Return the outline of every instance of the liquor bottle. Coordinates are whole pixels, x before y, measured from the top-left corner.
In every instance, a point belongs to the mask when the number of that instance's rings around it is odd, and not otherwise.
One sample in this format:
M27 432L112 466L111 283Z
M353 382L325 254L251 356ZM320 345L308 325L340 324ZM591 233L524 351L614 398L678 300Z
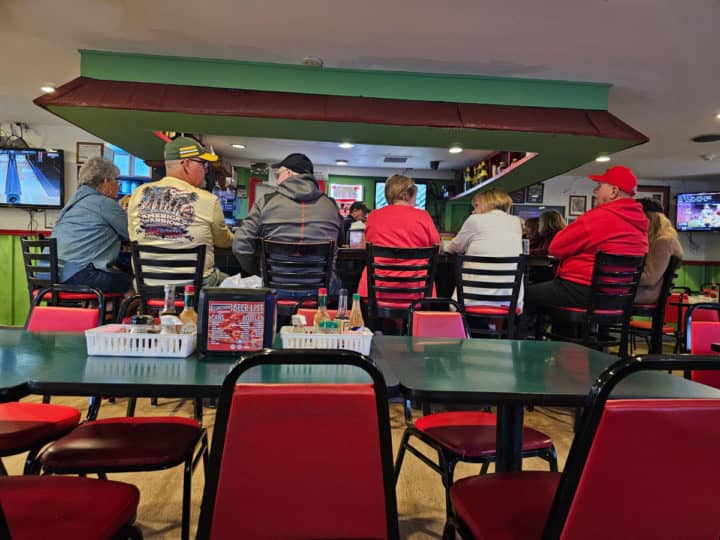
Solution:
M360 304L360 295L354 292L351 312L349 318L349 323L350 330L357 331L364 327L364 321L362 315Z
M465 190L466 190L471 186L472 180L472 175L471 168L466 166L465 171L464 181L465 183Z
M489 175L486 162L482 161L480 165L480 174L479 172L480 181L484 181L484 180L488 179Z
M318 288L318 308L314 320L314 324L316 331L320 331L323 322L328 321L332 321L327 310L327 288Z
M335 320L338 324L338 333L345 333L349 328L349 318L347 306L347 298L348 290L343 288L339 292L338 304L338 308Z
M184 307L182 311L179 315L179 317L183 325L183 331L187 329L188 333L192 333L192 326L196 331L197 327L198 315L194 307L194 303L195 289L194 285L186 285L184 289Z

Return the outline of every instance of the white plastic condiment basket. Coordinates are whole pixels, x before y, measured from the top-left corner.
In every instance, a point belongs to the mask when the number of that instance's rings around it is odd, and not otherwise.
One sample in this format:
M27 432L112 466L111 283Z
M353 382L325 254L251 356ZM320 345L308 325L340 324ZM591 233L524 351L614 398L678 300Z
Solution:
M130 329L129 325L110 324L85 331L88 355L113 356L141 356L164 357L187 357L195 351L197 343L197 334L130 333L122 330Z
M314 327L305 327L303 332L296 332L294 327L290 326L285 326L280 329L280 334L282 341L283 349L334 349L353 350L368 355L370 352L373 334L369 329L365 328L358 332L353 333L333 334L317 333Z

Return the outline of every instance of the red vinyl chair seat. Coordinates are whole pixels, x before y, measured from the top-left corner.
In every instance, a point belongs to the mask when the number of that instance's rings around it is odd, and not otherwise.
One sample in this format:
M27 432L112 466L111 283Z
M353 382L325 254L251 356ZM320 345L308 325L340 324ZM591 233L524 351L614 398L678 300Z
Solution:
M580 307L562 306L553 306L553 310L557 310L565 312L572 313L584 314L588 309ZM620 310L595 310L595 313L598 314L612 316L618 316L623 312Z
M630 320L630 327L636 329L650 331L652 328L652 321L638 320ZM674 334L676 331L676 327L669 325L665 325L662 330L663 334Z
M335 385L310 383L266 385L237 384L234 391L223 448L222 466L215 496L211 538L385 538L387 528L381 457L378 442L376 405L373 386L365 384L347 384ZM304 441L290 452L283 441ZM283 461L289 465L277 468Z
M139 499L139 491L135 486L125 483L73 477L31 476L0 476L0 502L13 540L35 540L45 538L72 539L113 539L117 532L134 521Z
M457 515L464 523L475 538L486 540L508 540L512 539L523 540L540 539L560 478L560 473L537 471L501 473L470 477L454 483L450 489L451 501ZM607 520L613 516L605 516Z
M497 306L471 305L465 307L465 313L467 314L474 315L472 314L479 315L490 316L495 315L500 316L504 316L508 314L509 309L505 307ZM521 311L520 308L516 308L516 314L520 315Z
M201 435L202 429L194 419L179 417L121 417L97 420L83 424L45 449L39 457L40 462L45 469L52 472L87 470L141 470L151 468L171 467L184 461L189 448L193 448Z
M392 309L409 309L411 301L407 300L401 301L396 301L381 299L377 299L377 305L379 308Z
M84 308L49 306L35 306L32 310L25 330L32 332L81 332L98 326L99 322L99 310L96 308Z
M164 308L164 299L151 298L146 301L147 306L155 308ZM184 308L184 300L180 299L176 299L174 303L176 308Z
M459 411L436 413L417 418L414 423L415 428L433 439L456 454L469 458L477 458L496 455L496 414L477 411ZM522 450L524 452L548 448L552 446L552 442L549 436L532 428L524 427Z
M713 343L720 342L720 322L691 320L691 342L690 353L698 355L716 355L719 353L714 352L711 347ZM720 372L712 370L711 371L705 370L701 371L697 370L691 370L691 380L720 389ZM706 310L702 310L695 312L698 313Z
M296 315L301 315L305 316L307 324L312 326L314 321L317 310L316 308L303 308L305 307L297 309ZM333 319L336 317L337 311L336 309L328 309L328 315Z
M30 448L56 436L60 436L79 424L81 412L74 408L60 405L36 403L14 402L0 403L0 454L15 449Z
M97 300L97 296L95 294L62 292L57 294L60 301L77 301L88 300L93 301ZM104 298L122 298L123 294L119 293L103 293ZM52 294L53 293L49 292L44 295L43 300L51 298ZM32 292L34 299L41 289L37 289Z
M465 323L461 312L414 311L412 315L412 322L411 335L415 336L430 337L454 337L463 338L467 337Z

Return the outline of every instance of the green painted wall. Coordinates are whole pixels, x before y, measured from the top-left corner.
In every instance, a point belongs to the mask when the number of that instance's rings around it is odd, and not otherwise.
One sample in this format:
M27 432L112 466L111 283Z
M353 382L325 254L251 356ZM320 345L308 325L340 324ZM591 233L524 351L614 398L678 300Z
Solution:
M136 54L81 49L81 75L97 79L270 91L415 100L607 110L610 84L551 80L491 77L471 75L347 69L225 60Z
M0 325L24 326L29 310L29 301L26 277L19 236L3 235L0 239L0 273L4 278L0 284Z

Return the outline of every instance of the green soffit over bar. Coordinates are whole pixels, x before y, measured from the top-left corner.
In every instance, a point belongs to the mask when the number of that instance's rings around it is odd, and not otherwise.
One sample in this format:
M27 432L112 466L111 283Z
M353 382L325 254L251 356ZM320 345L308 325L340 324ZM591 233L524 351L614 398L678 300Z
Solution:
M519 106L554 107L576 109L607 110L610 84L535 79L505 78L468 75L326 68L292 65L124 53L90 50L81 50L81 75L92 79L126 81L251 90L288 92L345 96Z

